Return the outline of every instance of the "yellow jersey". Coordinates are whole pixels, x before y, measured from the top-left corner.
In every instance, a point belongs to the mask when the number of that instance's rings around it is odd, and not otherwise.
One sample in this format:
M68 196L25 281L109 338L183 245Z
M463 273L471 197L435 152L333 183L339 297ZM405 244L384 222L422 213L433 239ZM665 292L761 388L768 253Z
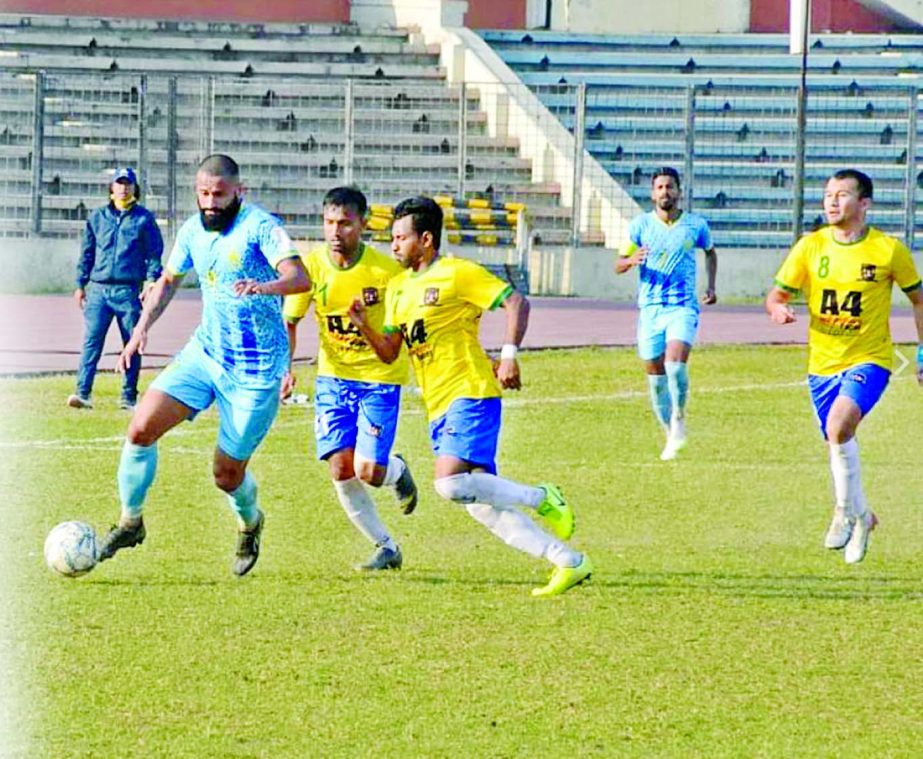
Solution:
M452 402L458 399L479 399L499 397L501 393L490 359L481 347L478 337L480 319L484 310L497 308L513 290L512 286L493 275L477 263L464 259L438 256L421 274L406 270L391 281L387 289L384 328L385 333L401 332L431 421L445 414Z
M347 380L388 384L405 384L408 374L408 361L403 355L390 365L383 363L349 319L348 310L355 298L360 298L365 305L371 324L377 331L381 331L385 312L385 291L389 281L403 270L395 260L362 242L358 257L349 268L341 268L332 261L326 244L315 247L301 257L312 282L311 291L285 297L282 316L288 321L295 322L304 317L310 304L314 302L314 314L319 328L318 375Z
M776 275L776 285L792 294L804 290L809 309L809 374L834 375L861 363L872 363L891 370L893 353L889 324L893 283L907 293L920 287L921 281L909 251L901 242L870 226L864 239L852 243L840 243L833 238L833 227L826 227L804 237L796 243Z

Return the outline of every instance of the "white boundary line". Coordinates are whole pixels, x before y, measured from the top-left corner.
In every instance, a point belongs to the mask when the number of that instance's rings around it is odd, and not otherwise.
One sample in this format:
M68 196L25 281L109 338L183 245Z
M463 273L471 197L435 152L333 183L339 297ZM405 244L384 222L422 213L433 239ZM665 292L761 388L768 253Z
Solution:
M0 441L0 449L42 449L71 450L106 450L113 444L121 445L124 435L82 439L67 439L8 441ZM534 398L517 398L505 396L503 402L505 410L532 406L563 405L577 403L633 400L648 397L648 392L629 390L621 392L608 394ZM753 384L695 389L694 394L710 394L777 390L803 386L807 383L803 380L795 382ZM310 414L303 414L297 419L277 419L274 428L284 428L311 423ZM197 435L206 428L181 427L168 432L168 438ZM401 416L424 416L424 409L402 409ZM313 403L285 406L307 411L313 407ZM207 430L211 435L214 431L210 425Z

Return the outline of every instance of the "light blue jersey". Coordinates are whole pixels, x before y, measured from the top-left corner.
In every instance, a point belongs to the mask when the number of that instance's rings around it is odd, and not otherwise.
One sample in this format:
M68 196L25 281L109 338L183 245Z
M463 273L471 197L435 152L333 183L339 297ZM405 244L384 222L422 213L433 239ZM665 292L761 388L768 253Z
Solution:
M639 307L654 305L665 306L684 306L699 310L696 294L696 249L710 250L713 246L708 223L704 218L693 213L683 212L675 222L668 224L660 219L654 210L633 218L629 228L629 238L634 247L646 247L649 251L647 258L639 268L639 280L638 303Z
M277 279L275 268L281 260L298 255L288 235L277 218L257 206L243 203L231 227L220 233L204 229L198 214L188 219L181 227L166 266L174 275L182 275L194 268L199 278L203 302L202 320L192 338L200 343L206 354L217 362L238 385L253 388L269 387L278 381L288 369L288 339L282 316L282 299L278 296L234 295L233 284L242 278L263 282Z

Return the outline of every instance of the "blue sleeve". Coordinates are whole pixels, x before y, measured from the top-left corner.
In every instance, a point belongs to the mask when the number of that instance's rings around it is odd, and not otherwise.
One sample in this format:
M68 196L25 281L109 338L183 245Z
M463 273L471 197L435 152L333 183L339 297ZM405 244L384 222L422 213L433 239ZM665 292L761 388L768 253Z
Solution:
M699 226L699 233L697 246L706 251L710 250L714 247L711 236L710 228L707 221L703 218L701 218Z
M629 231L629 240L639 247L642 247L641 236L643 221L644 216L638 216L630 222Z
M92 223L96 216L95 213L90 216L85 224L81 240L81 249L77 264L76 286L81 289L84 288L89 281L92 270L95 263L96 243L96 236L93 228Z

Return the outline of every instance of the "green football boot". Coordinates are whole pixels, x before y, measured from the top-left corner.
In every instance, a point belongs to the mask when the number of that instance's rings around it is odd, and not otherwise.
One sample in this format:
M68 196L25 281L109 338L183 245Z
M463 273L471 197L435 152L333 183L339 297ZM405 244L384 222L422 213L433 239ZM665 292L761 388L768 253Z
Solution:
M536 597L548 597L562 594L571 588L589 579L594 568L588 556L584 553L582 561L575 567L555 567L548 584L543 587L532 589L532 595Z
M550 484L539 485L545 494L545 498L537 508L537 512L556 536L562 540L567 540L573 535L575 528L575 516L573 510L567 503L558 487Z

